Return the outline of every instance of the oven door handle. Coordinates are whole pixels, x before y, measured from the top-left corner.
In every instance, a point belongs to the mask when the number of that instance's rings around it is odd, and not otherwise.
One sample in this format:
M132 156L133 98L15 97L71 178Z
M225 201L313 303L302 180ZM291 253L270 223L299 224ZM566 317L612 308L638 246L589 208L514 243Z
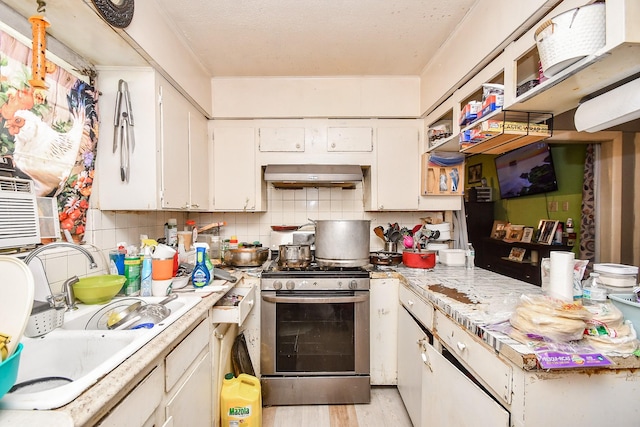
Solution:
M369 294L366 293L362 295L344 297L311 297L307 296L303 297L286 297L266 295L262 295L262 299L267 302L276 303L308 303L315 304L338 303L357 303L369 301Z

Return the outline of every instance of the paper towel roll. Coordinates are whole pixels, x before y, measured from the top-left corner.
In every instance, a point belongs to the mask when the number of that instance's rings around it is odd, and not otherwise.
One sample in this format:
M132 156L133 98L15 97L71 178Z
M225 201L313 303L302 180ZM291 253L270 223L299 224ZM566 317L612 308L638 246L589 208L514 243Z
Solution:
M575 254L573 252L561 251L552 251L550 254L550 272L549 295L556 298L569 302L573 302L573 275Z

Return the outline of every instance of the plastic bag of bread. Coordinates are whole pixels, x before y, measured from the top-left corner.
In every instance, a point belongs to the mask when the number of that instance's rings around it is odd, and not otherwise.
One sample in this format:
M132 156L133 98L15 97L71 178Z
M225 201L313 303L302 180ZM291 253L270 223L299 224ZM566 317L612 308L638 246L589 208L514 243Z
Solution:
M587 325L586 321L592 318L592 314L579 304L569 303L543 295L522 295L519 303L510 319L511 325L530 339L565 342L581 339Z
M615 336L607 334L599 335L585 335L584 338L585 342L597 350L607 354L615 354L623 356L627 356L632 354L640 347L640 343L637 338L636 332L631 321L624 321L622 325L615 330L616 334Z
M605 302L584 307L592 314L592 318L587 321L587 327L585 330L585 335L594 336L601 336L606 335L612 337L621 337L629 335L629 325L625 324L623 313L615 306L609 302Z
M564 301L544 295L528 295L522 294L518 306L543 314L574 319L588 320L592 318L592 313L583 306L579 304Z

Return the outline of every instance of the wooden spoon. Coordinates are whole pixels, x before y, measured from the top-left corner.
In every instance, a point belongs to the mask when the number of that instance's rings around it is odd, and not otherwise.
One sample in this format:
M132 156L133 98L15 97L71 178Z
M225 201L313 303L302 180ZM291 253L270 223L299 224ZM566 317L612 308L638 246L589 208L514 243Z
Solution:
M374 233L384 241L386 242L386 239L384 234L384 230L382 226L378 226L373 229Z

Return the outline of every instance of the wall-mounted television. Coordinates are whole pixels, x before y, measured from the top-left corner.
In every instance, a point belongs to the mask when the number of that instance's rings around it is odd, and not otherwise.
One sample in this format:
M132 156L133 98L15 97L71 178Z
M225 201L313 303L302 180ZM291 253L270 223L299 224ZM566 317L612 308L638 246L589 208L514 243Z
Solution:
M549 192L558 190L557 180L550 148L544 141L530 144L495 157L495 163L501 198L505 199Z

